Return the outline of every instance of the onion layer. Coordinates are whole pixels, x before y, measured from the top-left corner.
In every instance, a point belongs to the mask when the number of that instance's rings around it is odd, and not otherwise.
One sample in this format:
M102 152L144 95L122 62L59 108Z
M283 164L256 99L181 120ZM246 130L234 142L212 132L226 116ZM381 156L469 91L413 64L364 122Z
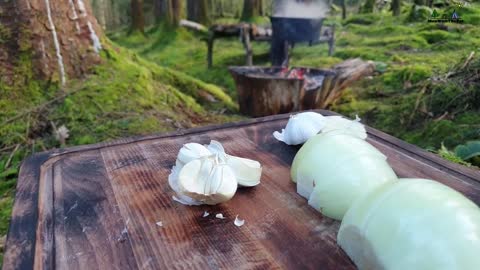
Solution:
M435 270L480 269L480 209L472 202L456 191L435 181L422 179L402 179L402 180L387 184L356 200L343 219L337 238L339 244L356 264L359 269L430 269Z

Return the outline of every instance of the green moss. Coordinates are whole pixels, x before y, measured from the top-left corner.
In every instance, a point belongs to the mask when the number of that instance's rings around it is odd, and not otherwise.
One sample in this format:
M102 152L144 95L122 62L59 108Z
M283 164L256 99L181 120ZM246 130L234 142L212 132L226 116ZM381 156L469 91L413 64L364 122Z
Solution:
M430 44L441 42L445 42L450 40L454 40L458 38L460 38L461 37L448 32L440 30L432 30L430 31L425 31L418 33Z
M395 90L404 89L404 84L408 81L410 85L415 84L430 77L432 74L432 67L428 65L411 65L404 67L398 67L392 68L386 71L383 77L383 81L385 85L390 87Z
M344 25L352 24L369 25L373 24L377 22L381 19L381 15L377 13L371 13L367 14L358 14L351 16L345 20Z
M430 18L433 11L432 9L426 6L421 6L413 5L411 9L410 13L407 19L408 22L425 22Z
M0 43L4 43L5 41L9 40L11 36L11 32L10 29L2 25L0 25Z

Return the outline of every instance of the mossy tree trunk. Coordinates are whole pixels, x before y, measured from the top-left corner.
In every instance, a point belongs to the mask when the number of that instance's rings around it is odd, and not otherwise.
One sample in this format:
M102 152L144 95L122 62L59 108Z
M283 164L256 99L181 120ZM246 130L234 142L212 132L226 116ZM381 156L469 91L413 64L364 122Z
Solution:
M262 0L244 0L244 2L242 14L241 19L244 21L248 21L252 19L261 15L262 4Z
M392 12L393 16L399 16L401 12L401 0L392 0Z
M143 0L131 0L131 27L130 31L133 33L134 32L139 32L143 34L144 32L145 22L143 8Z
M210 21L210 4L209 6L210 1L208 0L187 0L187 19L193 21L197 22L204 25L208 25Z
M0 41L0 83L12 85L23 77L27 71L33 73L33 78L55 81L64 84L68 78L76 78L81 77L88 73L92 67L102 61L98 53L102 48L101 39L103 35L102 30L93 14L88 0L71 0L67 1L41 0L14 0L12 1L0 1Z

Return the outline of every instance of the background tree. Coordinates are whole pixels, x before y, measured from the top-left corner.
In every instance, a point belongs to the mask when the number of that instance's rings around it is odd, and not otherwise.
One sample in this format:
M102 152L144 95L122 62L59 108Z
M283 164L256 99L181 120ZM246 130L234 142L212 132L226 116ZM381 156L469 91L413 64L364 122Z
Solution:
M260 0L244 0L244 2L242 14L241 19L245 21L248 21L252 19L261 15L262 5L262 1Z
M401 12L401 0L392 0L392 12L394 16L399 16Z
M166 22L170 26L174 27L178 26L179 22L182 17L184 13L184 5L183 0L154 0L154 7L155 21L158 23L162 22Z
M414 0L414 4L420 6L426 5L426 0Z
M346 0L341 0L342 15L342 19L346 19Z
M373 13L376 1L374 0L366 0L364 4L361 7L361 13Z
M101 41L102 31L92 13L89 1L43 1L16 0L12 1L0 1L0 26L2 34L0 38L0 83L12 84L19 81L23 81L28 78L17 78L26 75L19 72L33 72L33 77L53 81L57 81L63 84L70 78L78 78L89 72L90 68L101 61L99 53L102 47Z
M145 23L145 19L143 9L143 0L131 0L131 32L139 32L144 33Z
M210 2L212 1L206 0L187 0L187 19L193 21L197 22L204 25L208 25L210 21Z

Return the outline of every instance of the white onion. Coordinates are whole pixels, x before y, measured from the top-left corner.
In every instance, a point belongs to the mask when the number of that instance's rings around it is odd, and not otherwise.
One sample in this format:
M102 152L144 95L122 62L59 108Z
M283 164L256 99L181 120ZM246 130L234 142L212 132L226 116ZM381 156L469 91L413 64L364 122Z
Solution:
M355 263L359 269L390 269L394 270L413 269L424 269L441 270L480 269L480 209L472 202L456 191L435 181L422 179L402 179L395 182L386 184L355 201L344 217L338 234L337 241Z
M323 133L334 131L342 131L342 133L350 135L357 137L361 139L367 139L367 134L364 125L360 123L360 118L356 117L356 119L352 121L341 116L329 116L324 118L326 122L325 127L320 131Z
M396 181L397 177L387 162L385 156L374 147L360 138L339 133L326 133L314 136L305 143L294 158L291 171L292 180L297 183L297 192L309 200L309 204L326 216L336 219L341 220L353 200L388 181Z

